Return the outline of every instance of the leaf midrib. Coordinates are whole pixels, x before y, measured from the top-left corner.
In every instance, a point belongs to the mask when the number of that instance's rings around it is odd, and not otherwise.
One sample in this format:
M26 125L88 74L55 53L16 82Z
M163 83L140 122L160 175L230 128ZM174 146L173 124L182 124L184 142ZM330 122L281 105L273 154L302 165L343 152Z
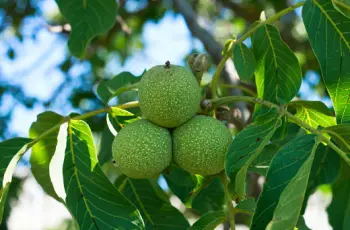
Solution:
M318 0L312 0L313 2L320 10L326 17L328 20L332 25L336 31L338 33L340 37L344 42L349 50L350 50L350 44L349 44L344 36L332 19L323 8L317 1Z
M98 227L95 221L94 222L94 217L88 204L84 194L83 191L82 186L80 182L76 165L75 156L73 145L73 141L72 132L73 134L72 130L71 123L69 123L69 130L70 146L72 158L72 161L74 165L74 172L81 195L82 193L82 198L86 207L87 211L89 214L93 222L93 223L96 227L98 230Z
M137 202L139 203L142 210L145 214L147 218L150 222L152 225L153 227L154 225L154 224L150 215L147 211L142 202L131 180L128 178L127 180L129 183L132 190L135 195Z

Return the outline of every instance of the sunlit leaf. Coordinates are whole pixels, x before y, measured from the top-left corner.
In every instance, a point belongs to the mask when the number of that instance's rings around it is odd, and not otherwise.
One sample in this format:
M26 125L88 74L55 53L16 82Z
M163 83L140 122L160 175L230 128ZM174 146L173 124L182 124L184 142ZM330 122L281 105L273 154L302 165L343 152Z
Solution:
M272 230L289 229L293 230L297 225L300 213L304 200L309 178L315 155L316 150L319 143L317 140L312 147L311 152L309 151L306 161L302 165L295 175L285 188L278 199L278 203L273 214L273 218L267 227L267 229ZM283 164L280 165L283 167Z
M69 22L72 28L69 39L68 44L69 49L72 54L78 57L82 57L84 53L85 49L88 44L93 38L99 34L105 33L115 24L116 20L117 9L117 5L116 1L112 0L94 1L96 0L56 0L60 10L63 15Z
M50 176L50 171L49 169L51 160L56 150L57 140L59 129L57 129L39 140L33 147L30 159L31 166L31 170L34 177L41 186L45 192L57 200L61 201L54 189ZM29 133L29 137L35 139L43 133L56 125L60 124L64 121L64 117L56 113L49 111L37 115L37 120L31 126Z
M190 226L182 213L172 206L169 201L161 198L158 193L162 193L161 189L158 184L154 183L147 179L137 179L127 178L121 189L123 193L129 200L133 202L135 206L139 209L142 215L145 222L146 229L173 230L182 229L186 229Z
M329 220L329 222L334 229L338 230L345 230L350 229L350 168L343 160L340 169L340 174L336 182L332 186L332 201L330 205L329 205L327 209Z
M140 214L134 205L128 200L114 187L103 173L98 163L97 159L95 146L93 140L92 134L89 127L85 122L76 120L71 120L68 125L67 136L67 143L63 167L63 171L64 187L67 195L66 200L66 204L81 229L143 229L143 221Z
M300 66L296 57L290 49L282 40L276 27L267 24L256 30L252 39L254 53L257 63L256 71L255 72L257 89L259 98L279 104L283 104L287 103L295 97L300 88L302 76ZM258 111L263 108L260 106L255 107Z
M234 50L234 58L233 58L236 70L241 80L250 80L254 74L256 62L254 56L254 55L250 49L243 43L240 43L235 45Z
M122 72L111 79L109 80L100 82L97 88L97 93L102 102L106 104L113 98L129 90L133 89L135 88L131 85L140 81L142 77L142 75L137 77L138 76L135 76L129 72Z
M210 212L205 214L191 226L188 230L210 230L214 229L221 223L225 221L226 217L224 212L222 211L218 211L214 212Z
M279 200L283 192L288 185L298 173L301 168L310 158L309 158L312 154L316 141L316 135L304 135L299 137L298 137L289 142L280 149L272 161L266 176L266 181L263 187L263 190L259 197L251 226L251 230L265 230L268 224L272 219Z
M22 157L25 152L30 148L30 144L33 139L25 138L13 138L0 143L0 183L1 187L0 194L0 223L2 222L3 212L4 212L4 208L12 179L13 173L18 162Z
M235 195L241 200L245 198L245 184L246 176L248 168L252 162L256 159L263 150L270 140L272 136L276 130L281 124L281 120L278 116L273 114L268 113L260 116L254 123L250 125L240 132L238 134L234 139L228 149L226 155L225 168L227 176L235 183Z
M311 46L318 60L321 67L323 80L324 80L326 87L332 100L336 115L337 123L350 123L350 99L350 42L350 18L346 17L335 9L334 8L331 0L307 0L304 5L302 12L302 15L306 30L308 34Z
M289 106L296 108L296 112L295 116L309 125L314 128L317 129L318 126L326 127L336 125L336 121L335 118L325 104L319 101L305 101L299 100L301 101L295 101L290 103Z

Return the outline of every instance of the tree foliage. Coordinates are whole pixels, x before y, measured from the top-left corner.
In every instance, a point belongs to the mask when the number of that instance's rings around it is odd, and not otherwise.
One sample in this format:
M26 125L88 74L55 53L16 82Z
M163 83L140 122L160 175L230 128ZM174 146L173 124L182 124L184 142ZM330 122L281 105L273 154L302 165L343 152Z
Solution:
M263 5L258 1L235 3L231 1L218 1L219 7L232 9L235 17L229 19L222 17L221 22L237 25L236 18L242 18L248 27L238 32L238 36L215 40L212 35L196 22L196 14L201 14L203 7L199 1L189 1L173 0L173 6L165 6L162 1L144 1L144 7L127 11L126 2L110 0L100 1L56 0L61 14L50 22L48 27L51 32L58 32L67 39L69 54L59 67L67 76L60 90L73 81L68 71L78 62L91 63L91 75L86 87L73 88L69 99L73 107L78 107L85 98L91 100L93 105L90 111L81 110L64 116L52 111L47 111L38 115L29 130L29 138L21 137L10 138L0 143L0 222L8 206L7 198L14 184L12 178L15 167L25 153L31 148L30 164L33 176L46 193L62 203L69 211L76 226L80 229L213 229L221 223L228 222L233 230L237 221L250 225L250 229L307 229L303 215L308 198L320 185L331 184L333 199L327 210L330 223L334 229L348 229L350 225L349 201L350 193L349 181L350 169L350 99L350 5L348 1L323 0L306 0L290 6L284 1L269 1L278 13L257 20ZM190 174L173 163L160 174L148 179L131 179L117 170L108 170L112 162L112 141L119 131L142 116L137 99L137 92L142 76L135 76L129 72L123 72L113 76L104 77L100 70L106 68L108 57L100 54L117 52L122 62L132 54L146 21L158 21L170 8L182 15L193 35L200 39L216 67L206 72L208 57L195 51L188 59L189 68L200 82L204 72L212 77L208 84L202 81L202 108L196 113L214 117L226 123L234 137L226 153L225 169L218 174L207 176ZM331 109L321 101L309 101L300 99L300 88L308 69L319 69L323 80L318 89L320 95L330 97ZM31 2L22 9L12 1L0 2L11 20L10 24L19 40L24 39L19 31L26 18L36 14L38 6ZM65 149L62 175L66 197L59 197L50 174L50 165L59 146ZM274 23L293 13L302 6L301 23L305 26L307 37L303 40L288 35L288 28L294 21L285 22L285 27ZM0 86L0 97L13 91L13 97L23 97L22 90L11 84ZM6 121L12 116L9 112L2 117L0 124L2 137L6 137ZM170 201L174 195L185 205L185 211L176 209ZM261 192L255 185L256 181L251 179L252 175L266 178ZM39 99L27 97L20 101L31 108ZM206 4L210 20L219 14L210 8L214 3ZM10 59L15 59L16 51L9 45L7 54ZM225 69L225 63L233 61L236 70ZM49 108L53 100L39 102ZM99 133L101 137L98 144L93 137ZM192 218L197 220L191 227L188 220ZM239 116L232 111L239 110L244 116ZM243 10L250 10L251 14L244 14ZM243 214L240 221L237 214ZM96 91L91 90L96 83Z

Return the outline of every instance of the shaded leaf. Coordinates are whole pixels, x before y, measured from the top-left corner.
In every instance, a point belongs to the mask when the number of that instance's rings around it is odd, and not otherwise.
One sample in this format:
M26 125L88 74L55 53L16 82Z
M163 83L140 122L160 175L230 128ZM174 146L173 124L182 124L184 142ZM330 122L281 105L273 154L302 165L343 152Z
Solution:
M340 170L340 158L338 154L331 148L322 144L320 144L317 148L311 171L309 178L307 189L305 197L303 206L300 214L304 214L309 196L316 190L318 186L325 184L330 184L334 182L337 178L339 174Z
M105 125L104 129L101 135L101 138L99 148L98 157L98 161L101 166L112 159L112 143L115 137L111 132L108 127L109 126Z
M350 99L350 65L347 63L350 63L350 19L334 9L331 0L307 0L303 6L302 15L311 46L316 56L321 67L322 76L333 103L337 120L337 123L350 123Z
M312 229L308 228L305 222L305 220L303 216L299 216L298 222L296 227L297 227L298 230L310 230Z
M75 56L79 57L83 56L85 49L88 44L93 38L99 34L105 33L115 24L116 20L117 10L117 6L116 1L112 0L105 0L101 1L87 0L82 1L80 0L72 0L68 1L64 0L56 0L60 10L63 15L69 22L72 28L69 38L68 42L68 46L71 53Z
M251 230L261 230L266 228L268 223L272 220L274 212L282 193L300 169L308 159L316 142L316 135L304 135L299 137L298 137L289 142L281 148L273 159L267 173L265 184L257 202L257 206L252 220Z
M192 208L199 212L200 214L204 214L208 212L215 211L223 210L224 198L225 197L223 184L221 182L220 178L216 178L204 189L198 193L198 195L193 199L192 204Z
M0 164L0 183L1 187L0 194L0 224L2 221L3 214L4 212L4 208L12 179L13 173L18 162L22 157L25 152L30 148L30 144L33 139L25 138L13 138L0 143L0 151L1 155Z
M142 75L137 77L132 74L129 72L122 72L111 79L109 80L100 82L97 88L97 93L102 102L106 104L113 98L129 90L134 88L132 84L134 84L140 81L142 77Z
M196 187L197 185L197 180L195 176L174 165L171 165L167 170L167 172L163 174L166 181L171 191L185 204L188 202L192 192Z
M250 165L248 169L248 171L257 173L263 176L265 176L268 170L270 164L273 158L281 147L280 145L274 144L268 144L270 145L266 145L262 151L258 156L258 157L254 159L254 160Z
M79 225L80 229L143 229L143 222L140 214L134 205L121 194L110 182L103 172L98 164L95 147L93 140L92 134L89 127L84 121L72 120L68 124L68 128L67 143L63 167L63 171L64 187L67 195L66 200L67 207L70 211Z
M254 53L257 63L256 71L255 72L258 97L278 104L285 104L292 100L296 95L300 87L302 78L300 65L295 55L290 49L282 40L276 27L267 24L256 30L252 39ZM262 106L256 106L257 111L261 110Z
M45 192L57 200L61 202L62 200L58 196L53 186L50 176L50 171L49 169L51 160L55 152L58 140L57 140L59 129L57 129L38 141L32 148L32 151L30 159L31 169L33 175L36 180L41 186ZM29 137L35 139L43 133L56 125L60 124L64 121L64 117L54 112L48 111L38 115L36 121L32 123L29 132Z
M220 224L225 221L226 217L224 212L222 211L219 211L215 212L210 212L205 214L191 226L188 230L210 230L214 229Z
M235 67L241 80L245 80L247 81L251 79L254 73L255 69L256 62L254 56L254 55L250 49L243 43L240 43L235 45L234 50L234 56L233 60L234 60Z
M245 200L244 200L237 205L236 208L247 211L253 213L254 213L256 207L256 203L254 198L250 197Z
M159 192L163 192L157 183L151 183L151 181L146 179L135 179L127 178L122 189L123 194L139 209L142 215L145 222L146 229L171 230L183 229L187 229L189 225L182 213L172 206L169 201L161 198L158 194Z
M323 102L317 101L305 101L299 100L301 101L295 101L288 104L290 106L296 108L296 112L295 116L309 125L314 128L317 129L318 126L326 127L336 125L336 121L331 112Z
M278 200L278 204L274 212L273 218L266 229L273 230L288 229L293 230L297 225L302 206L305 198L305 195L313 162L315 155L316 150L319 143L316 139L316 141L309 152L307 159L300 168L292 179L285 188L281 194Z
M328 206L327 211L329 219L329 222L334 229L339 230L345 230L350 229L350 168L342 159L341 163L340 172L339 176L336 181L332 186L332 194L333 192L331 204Z
M339 146L343 146L346 147L350 152L350 124L338 124L340 125L332 126L328 127L323 130L324 132L328 133Z
M350 18L350 0L332 0L334 7L340 12L344 15Z
M250 125L240 132L238 134L234 139L228 149L226 154L225 169L227 175L235 184L235 190L234 195L238 197L239 200L243 200L245 197L245 184L246 176L248 168L252 162L256 159L263 150L270 140L272 136L276 130L282 123L280 118L276 115L268 113L260 116L254 123Z

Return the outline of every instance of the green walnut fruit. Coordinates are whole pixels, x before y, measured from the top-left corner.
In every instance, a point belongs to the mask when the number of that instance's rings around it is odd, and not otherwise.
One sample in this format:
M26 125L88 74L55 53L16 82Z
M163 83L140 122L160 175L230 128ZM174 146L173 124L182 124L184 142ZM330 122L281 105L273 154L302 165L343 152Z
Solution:
M159 125L164 127L171 128L179 126L194 116L196 112L199 108L201 97L199 84L196 79L190 71L183 67L174 65L167 64L160 66L156 66L147 71L140 82L138 98L139 96L139 102L142 113L146 118Z
M116 164L125 175L132 178L150 178L162 172L170 164L172 157L172 144L171 135L168 130L153 123L148 120L142 119L129 124L122 129L115 138L112 145L112 153Z
M225 154L232 140L231 132L219 121L211 117L198 115L182 125L176 128L173 132L173 153L174 161L182 168L190 173L199 174L204 176L211 175L221 172L224 168Z

